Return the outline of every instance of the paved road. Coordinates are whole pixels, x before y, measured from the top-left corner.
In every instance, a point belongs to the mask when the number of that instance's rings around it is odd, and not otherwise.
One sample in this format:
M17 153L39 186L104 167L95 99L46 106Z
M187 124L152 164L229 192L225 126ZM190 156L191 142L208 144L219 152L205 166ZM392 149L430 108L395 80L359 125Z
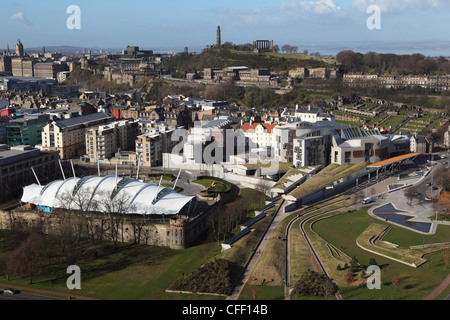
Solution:
M31 300L41 300L45 298L46 300L51 298L44 297L47 295L58 296L62 299L66 299L89 300L96 300L98 299L71 294L45 290L35 288L19 286L15 285L0 283L0 288L10 288L18 290L23 292L27 291L28 292L32 292L35 294L21 293L11 298L18 298L15 300L30 300L28 299L19 299L22 297L29 297L34 298ZM0 297L5 297L8 295L0 294ZM40 293L44 296L39 296Z
M59 300L59 299L47 297L25 293L22 293L14 295L0 294L0 300L45 300Z

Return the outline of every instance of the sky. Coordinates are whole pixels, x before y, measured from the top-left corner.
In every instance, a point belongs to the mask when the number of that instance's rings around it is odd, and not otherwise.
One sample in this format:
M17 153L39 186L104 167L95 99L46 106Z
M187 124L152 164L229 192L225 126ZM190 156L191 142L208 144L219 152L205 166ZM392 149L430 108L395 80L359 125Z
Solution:
M222 30L222 42L230 41L237 44L250 43L257 39L268 39L281 46L285 44L296 45L302 50L318 45L329 45L365 44L436 41L450 41L448 33L450 26L450 1L446 0L229 0L168 0L164 1L144 0L110 1L98 0L2 0L0 15L0 48L13 47L19 37L26 48L34 47L66 45L93 48L124 48L128 45L136 45L146 49L178 49L186 46L197 50L216 41L216 28L219 23ZM372 15L366 11L370 5L377 5L380 9L381 29L369 30L366 22ZM77 5L80 9L81 29L68 29L67 20L72 15L67 13L67 8L71 5Z

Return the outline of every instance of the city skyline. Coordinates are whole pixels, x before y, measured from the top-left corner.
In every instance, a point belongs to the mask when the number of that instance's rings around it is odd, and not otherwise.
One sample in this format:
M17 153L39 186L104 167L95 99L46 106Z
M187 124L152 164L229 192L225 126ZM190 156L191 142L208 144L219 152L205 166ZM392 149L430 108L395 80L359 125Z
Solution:
M233 42L237 44L248 43L256 39L273 39L275 44L282 45L287 43L299 46L299 50L314 49L314 46L324 49L335 47L341 49L352 45L356 48L370 45L376 49L378 44L410 43L414 51L414 44L431 41L448 44L437 54L450 56L450 45L444 31L450 26L446 18L450 9L450 4L441 0L343 0L259 1L251 0L244 3L233 0L226 2L197 0L188 3L177 0L167 3L151 1L131 0L126 7L120 6L116 0L101 3L83 0L79 0L75 3L67 0L55 2L47 0L37 2L21 0L2 4L3 10L0 14L4 30L10 30L0 37L0 47L13 47L19 37L26 48L49 46L74 46L104 49L115 48L124 48L128 45L138 45L142 48L168 50L179 50L186 46L195 51L201 50L205 45L214 44L216 40L216 27L220 24L222 31L222 43ZM65 11L73 3L81 8L81 30L71 30L66 27L66 22L70 15ZM366 11L370 4L377 4L381 10L381 30L369 30L366 23L370 15ZM416 51L425 50L427 46L420 48Z

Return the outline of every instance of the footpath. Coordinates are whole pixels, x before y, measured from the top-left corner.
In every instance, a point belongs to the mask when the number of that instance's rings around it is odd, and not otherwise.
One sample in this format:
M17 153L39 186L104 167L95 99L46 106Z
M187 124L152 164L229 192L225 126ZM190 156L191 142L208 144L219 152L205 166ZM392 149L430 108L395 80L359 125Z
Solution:
M430 295L423 299L426 300L433 300L441 293L450 285L450 274Z

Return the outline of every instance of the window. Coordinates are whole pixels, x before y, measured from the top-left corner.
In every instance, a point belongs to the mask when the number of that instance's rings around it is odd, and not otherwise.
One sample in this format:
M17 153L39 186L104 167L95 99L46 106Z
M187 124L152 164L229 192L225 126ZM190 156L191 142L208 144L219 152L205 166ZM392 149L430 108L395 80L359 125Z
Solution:
M351 152L345 152L345 163L351 163Z

